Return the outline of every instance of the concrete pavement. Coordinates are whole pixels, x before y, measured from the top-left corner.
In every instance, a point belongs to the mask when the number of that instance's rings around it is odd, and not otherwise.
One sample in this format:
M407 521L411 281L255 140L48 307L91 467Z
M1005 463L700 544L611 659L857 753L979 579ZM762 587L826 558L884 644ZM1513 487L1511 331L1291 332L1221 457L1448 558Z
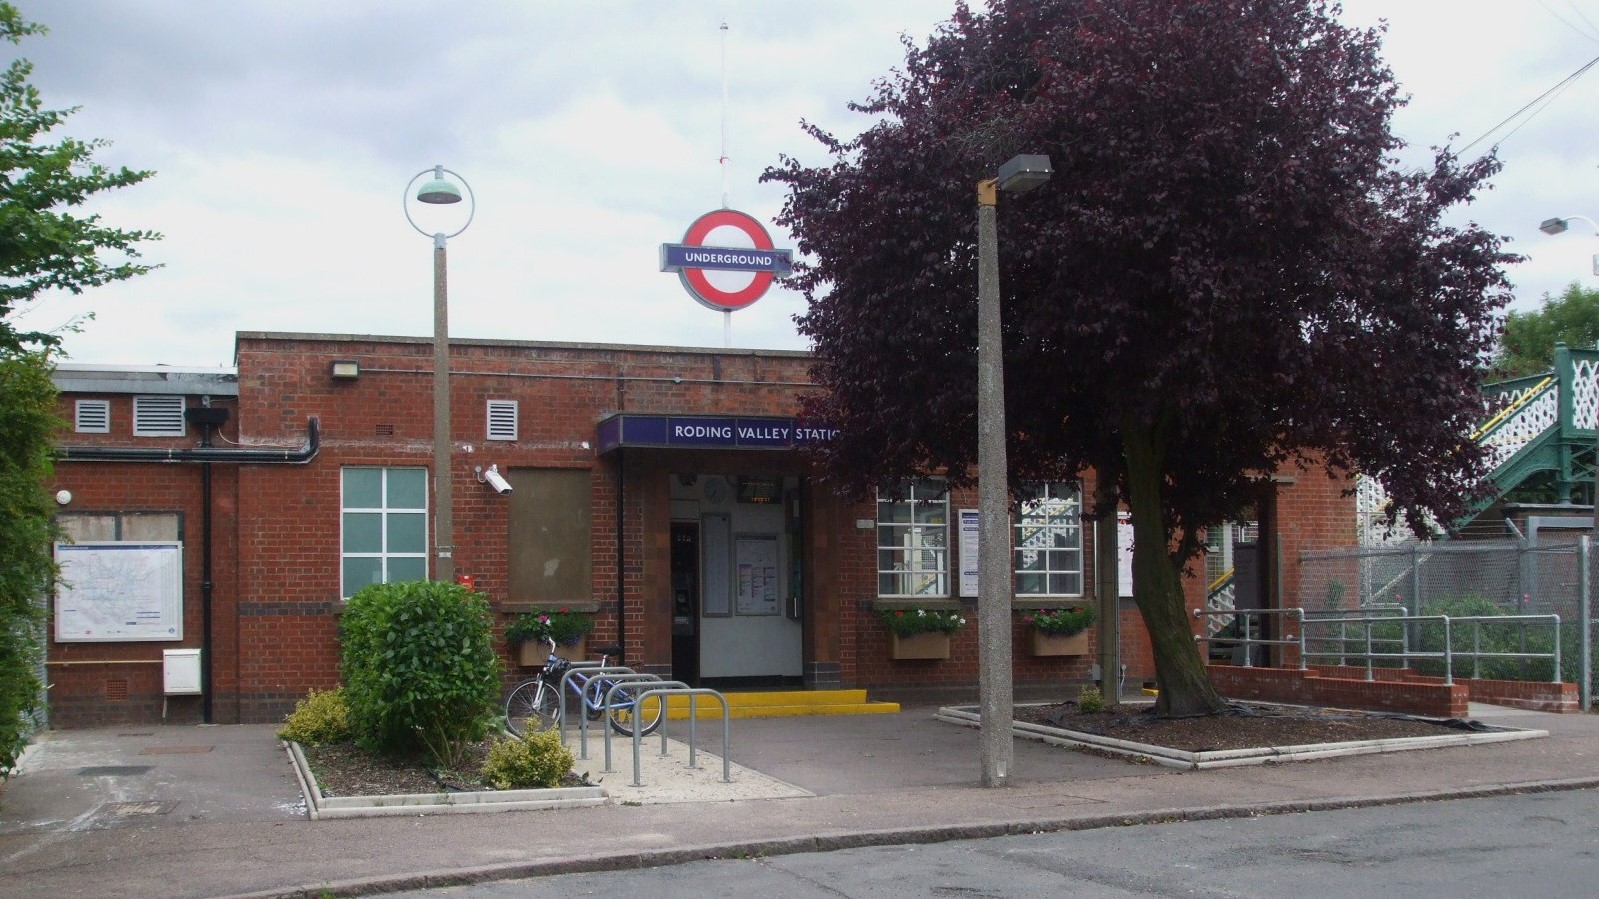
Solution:
M1158 821L1265 814L1338 807L1599 786L1599 716L1547 714L1481 707L1473 715L1487 723L1548 730L1548 739L1187 773L1017 740L1014 785L997 791L980 788L977 731L934 721L932 708L910 708L898 715L756 719L733 722L731 757L736 763L814 794L808 797L611 805L566 810L308 821L286 753L273 736L274 726L146 727L48 733L30 752L0 801L0 877L9 890L36 898L89 895L207 897L353 895L543 873L651 866L698 858L781 853L1049 830L1074 830ZM720 735L700 747L719 752Z

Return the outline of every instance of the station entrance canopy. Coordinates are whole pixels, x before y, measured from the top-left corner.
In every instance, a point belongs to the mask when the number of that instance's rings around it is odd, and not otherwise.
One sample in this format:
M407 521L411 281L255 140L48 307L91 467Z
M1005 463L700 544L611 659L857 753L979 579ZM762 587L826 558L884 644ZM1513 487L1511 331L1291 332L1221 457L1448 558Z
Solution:
M806 424L794 418L759 416L692 416L621 413L604 417L598 425L597 448L601 454L620 448L634 447L703 449L736 449L785 450L826 441L836 434L836 430Z

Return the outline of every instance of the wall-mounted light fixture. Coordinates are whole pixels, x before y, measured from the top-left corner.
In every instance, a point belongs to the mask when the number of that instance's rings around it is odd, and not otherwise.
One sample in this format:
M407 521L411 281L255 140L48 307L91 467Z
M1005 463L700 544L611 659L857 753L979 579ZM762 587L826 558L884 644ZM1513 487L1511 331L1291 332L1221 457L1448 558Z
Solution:
M330 374L334 380L353 380L358 378L360 374L360 368L358 360L334 360L331 364Z

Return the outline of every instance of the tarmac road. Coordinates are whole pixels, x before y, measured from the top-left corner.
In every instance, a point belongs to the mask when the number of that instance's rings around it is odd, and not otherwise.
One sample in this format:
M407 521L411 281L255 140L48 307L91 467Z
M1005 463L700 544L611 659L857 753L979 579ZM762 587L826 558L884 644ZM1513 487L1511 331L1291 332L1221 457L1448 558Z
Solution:
M1278 899L1300 895L1320 899L1432 899L1436 897L1575 897L1594 894L1599 871L1599 792L1589 790L1302 813L1298 814L958 841L926 845L872 847L821 853L700 862L640 870L568 875L389 894L414 899L563 899L582 896L647 896L653 899L865 899L884 896L947 899L953 896L1018 899L1066 895L1091 899L1143 899L1172 896L1206 899Z

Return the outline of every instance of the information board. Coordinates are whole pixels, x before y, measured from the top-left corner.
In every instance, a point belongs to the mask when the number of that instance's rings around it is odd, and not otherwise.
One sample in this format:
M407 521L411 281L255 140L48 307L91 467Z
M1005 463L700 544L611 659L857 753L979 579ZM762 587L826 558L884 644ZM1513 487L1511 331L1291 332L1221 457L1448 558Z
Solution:
M735 542L735 551L737 587L736 612L742 616L774 616L779 614L778 542L776 535L739 535Z
M959 545L960 553L959 596L963 598L974 598L979 596L980 512L976 509L960 509L958 513Z
M182 543L172 542L88 542L55 545L55 557L62 571L55 597L55 640L65 642L108 641L178 641L182 639Z

